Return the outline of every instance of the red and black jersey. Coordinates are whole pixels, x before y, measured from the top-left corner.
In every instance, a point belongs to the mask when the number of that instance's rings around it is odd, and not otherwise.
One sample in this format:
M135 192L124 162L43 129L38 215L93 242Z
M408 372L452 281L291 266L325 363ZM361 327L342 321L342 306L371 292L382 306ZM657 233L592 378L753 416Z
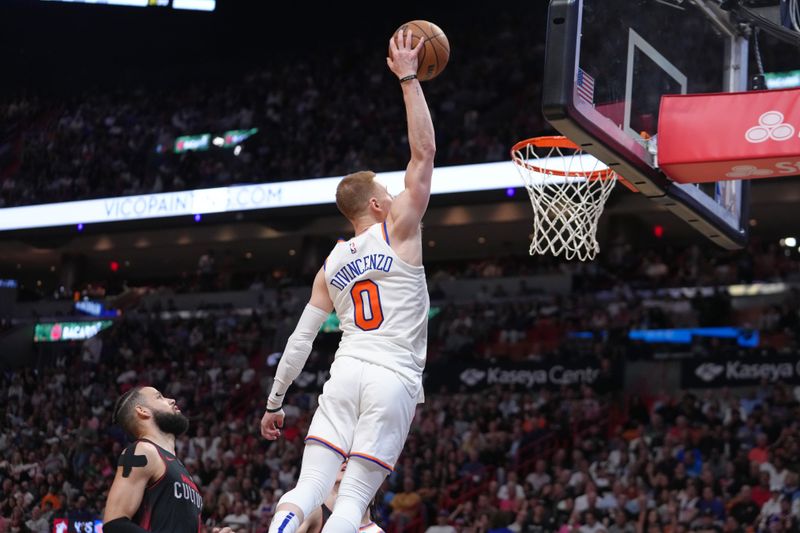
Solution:
M166 467L164 474L146 488L140 507L134 515L132 520L144 529L152 532L189 533L197 533L201 526L202 498L199 490L183 463L174 455L149 440L139 439L155 446ZM133 455L137 440L129 446L125 453Z

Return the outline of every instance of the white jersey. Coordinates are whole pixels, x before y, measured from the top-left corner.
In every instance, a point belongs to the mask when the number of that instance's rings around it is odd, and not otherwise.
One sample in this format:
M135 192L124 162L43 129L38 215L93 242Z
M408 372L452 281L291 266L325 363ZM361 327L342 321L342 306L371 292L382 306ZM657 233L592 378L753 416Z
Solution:
M399 258L390 245L385 222L373 225L365 232L348 240L338 242L324 264L325 278L343 333L336 357L348 356L386 367L398 374L411 395L422 401L422 374L426 360L429 301L424 266L411 266Z

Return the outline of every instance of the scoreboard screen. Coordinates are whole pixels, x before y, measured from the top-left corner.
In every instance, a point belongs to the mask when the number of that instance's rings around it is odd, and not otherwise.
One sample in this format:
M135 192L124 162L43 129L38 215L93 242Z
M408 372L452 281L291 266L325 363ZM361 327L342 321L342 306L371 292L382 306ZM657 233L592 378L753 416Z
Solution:
M177 9L184 10L207 11L214 11L216 4L216 0L41 0L48 2L75 3L135 7L156 7Z

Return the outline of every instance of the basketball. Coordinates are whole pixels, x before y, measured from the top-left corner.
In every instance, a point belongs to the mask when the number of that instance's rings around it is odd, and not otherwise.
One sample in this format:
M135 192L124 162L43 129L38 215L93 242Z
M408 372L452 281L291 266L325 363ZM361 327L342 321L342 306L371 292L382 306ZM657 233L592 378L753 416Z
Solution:
M420 81L428 81L439 75L444 69L448 62L450 53L450 47L448 39L440 27L433 23L425 20L413 20L400 26L393 35L404 29L410 29L412 33L412 47L417 45L421 37L425 42L419 56L419 64L417 76ZM391 58L391 49L389 53Z

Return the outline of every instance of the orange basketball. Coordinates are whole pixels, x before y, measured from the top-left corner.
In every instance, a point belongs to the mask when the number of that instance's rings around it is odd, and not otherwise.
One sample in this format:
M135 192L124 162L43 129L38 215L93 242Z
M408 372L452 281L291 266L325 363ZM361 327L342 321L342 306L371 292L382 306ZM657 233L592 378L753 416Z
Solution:
M414 20L404 24L397 29L394 34L403 29L410 29L412 33L412 46L416 46L421 38L426 42L420 52L417 76L420 81L426 81L434 78L439 75L448 63L450 52L449 42L445 34L436 24L423 20ZM391 58L391 49L389 53Z

